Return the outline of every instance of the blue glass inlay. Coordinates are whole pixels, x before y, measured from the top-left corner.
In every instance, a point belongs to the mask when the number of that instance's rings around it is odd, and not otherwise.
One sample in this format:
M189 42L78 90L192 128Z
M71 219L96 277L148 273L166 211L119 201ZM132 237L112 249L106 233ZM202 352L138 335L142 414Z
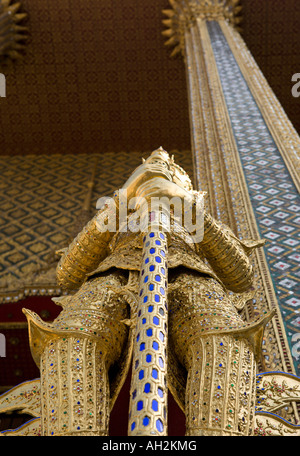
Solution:
M158 373L157 369L153 369L152 372L152 377L155 379L159 378L158 377Z
M139 373L139 378L141 381L144 377L144 370L141 370Z
M138 401L137 406L137 410L142 410L143 408L143 401Z
M144 387L144 391L145 393L149 393L151 391L151 387L150 383L146 383Z
M144 417L143 420L143 424L144 426L148 426L150 422L150 421L149 417Z
M159 432L163 432L163 428L164 429L162 421L159 419L156 421L156 427Z
M152 347L156 350L160 349L159 348L159 344L155 341L153 341Z
M158 404L157 400L154 399L152 402L152 408L154 411L158 411Z

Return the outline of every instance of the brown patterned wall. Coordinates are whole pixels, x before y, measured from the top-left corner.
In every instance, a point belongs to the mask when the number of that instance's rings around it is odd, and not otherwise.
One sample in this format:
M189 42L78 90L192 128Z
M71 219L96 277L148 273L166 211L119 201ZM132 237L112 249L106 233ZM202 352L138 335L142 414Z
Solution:
M0 133L1 153L87 153L126 150L151 150L161 145L166 149L189 145L188 113L183 62L170 59L161 34L163 28L161 8L168 2L137 2L133 0L108 2L104 0L77 0L71 1L23 0L23 9L28 12L31 35L24 60L16 64L1 68L7 79L7 97L0 100Z
M190 149L190 136L184 65L181 57L170 58L170 49L164 46L162 9L168 7L168 0L142 1L72 0L74 1L22 0L23 9L29 16L30 37L24 60L9 66L0 66L0 71L7 76L7 97L0 99L0 154L57 153L86 153L114 151L151 150L161 145L166 149ZM291 75L300 71L298 37L300 9L299 0L241 0L244 10L243 35L249 47L296 127L300 132L300 98L293 98L291 94Z
M244 20L242 24L243 30L242 36L246 42L248 47L282 105L297 131L300 132L300 98L293 98L291 90L294 83L291 80L293 74L300 73L300 38L299 34L300 26L300 0L240 0L243 7L243 12Z

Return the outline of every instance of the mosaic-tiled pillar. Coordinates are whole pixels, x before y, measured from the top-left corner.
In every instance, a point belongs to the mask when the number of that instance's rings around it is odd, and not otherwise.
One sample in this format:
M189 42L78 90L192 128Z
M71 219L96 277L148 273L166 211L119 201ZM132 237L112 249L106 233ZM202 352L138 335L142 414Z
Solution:
M149 436L153 435L162 436L167 435L167 260L167 234L161 230L152 226L151 230L143 237L143 256L140 275L139 298L136 329L134 342L133 361L133 368L130 393L129 426L128 431L129 435Z
M166 17L163 22L167 29L162 32L167 38L166 45L174 47L172 54L181 53L185 64L190 114L191 140L195 168L194 173L197 187L207 192L207 205L212 216L228 225L240 239L267 239L266 246L251 256L255 275L254 286L257 292L254 300L247 303L243 317L249 322L260 311L276 309L277 313L265 330L263 354L258 362L261 370L280 370L299 375L300 371L299 356L300 325L295 313L300 304L296 289L299 278L297 272L297 226L299 222L297 211L300 206L299 195L299 167L300 141L299 137L248 49L238 29L240 9L236 0L217 1L169 0L172 8L163 11ZM299 413L294 409L295 420Z

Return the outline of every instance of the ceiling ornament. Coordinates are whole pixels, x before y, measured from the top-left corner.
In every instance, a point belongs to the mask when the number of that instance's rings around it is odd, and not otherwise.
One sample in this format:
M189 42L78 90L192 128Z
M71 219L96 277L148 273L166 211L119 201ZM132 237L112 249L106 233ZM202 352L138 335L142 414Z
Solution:
M25 48L25 42L28 37L28 28L23 24L27 18L27 14L21 11L22 7L21 3L14 3L14 0L0 0L0 59L18 60L23 56L23 52Z
M174 48L171 54L172 57L183 51L184 47L184 31L199 19L212 20L217 20L224 19L230 23L239 31L241 31L240 24L242 21L241 12L242 8L239 4L239 0L168 0L173 9L164 9L162 13L168 17L161 22L168 28L161 33L167 38L165 45L174 47Z

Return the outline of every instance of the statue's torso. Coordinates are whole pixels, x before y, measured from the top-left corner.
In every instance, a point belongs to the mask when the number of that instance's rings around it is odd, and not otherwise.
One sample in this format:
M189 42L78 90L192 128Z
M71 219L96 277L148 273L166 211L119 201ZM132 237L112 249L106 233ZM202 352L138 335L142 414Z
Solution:
M112 268L118 268L128 270L134 270L138 271L141 269L143 252L142 248L143 244L143 232L134 232L128 229L125 231L118 231L114 236L110 244L110 253L98 266L89 276L93 276L98 273L106 271ZM172 221L169 234L168 258L167 262L169 270L181 266L194 270L219 280L207 262L199 249L199 246L194 244L191 236L184 227Z

